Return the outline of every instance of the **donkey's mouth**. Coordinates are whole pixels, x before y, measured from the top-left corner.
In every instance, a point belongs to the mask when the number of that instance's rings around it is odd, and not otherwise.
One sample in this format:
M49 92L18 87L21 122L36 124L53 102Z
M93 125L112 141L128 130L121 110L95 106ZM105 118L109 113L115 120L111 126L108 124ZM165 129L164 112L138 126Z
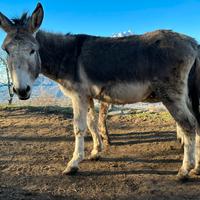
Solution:
M29 95L25 97L21 97L19 96L20 101L21 100L28 100L30 97L30 95Z
M29 85L24 89L25 88L20 89L22 88L17 88L17 90L14 86L13 88L13 92L17 95L20 100L26 100L30 98L31 94L31 89Z

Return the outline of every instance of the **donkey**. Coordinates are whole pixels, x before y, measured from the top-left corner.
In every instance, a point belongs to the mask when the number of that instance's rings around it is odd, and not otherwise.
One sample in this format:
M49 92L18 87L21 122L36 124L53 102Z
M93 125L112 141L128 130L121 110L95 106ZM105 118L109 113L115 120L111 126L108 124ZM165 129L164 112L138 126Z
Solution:
M162 101L176 121L184 134L184 156L182 165L178 173L178 178L183 179L187 178L190 172L196 174L200 173L200 131L195 131L199 124L196 116L190 108L195 103L195 95L191 103L188 94L188 75L193 65L199 66L198 49L198 44L193 38L167 30L160 30L144 34L121 38L100 37L87 35L65 35L38 31L43 19L44 13L41 3L39 3L30 17L25 14L20 18L12 20L0 13L0 26L7 34L2 46L8 55L8 66L10 70L15 92L21 100L25 100L30 98L33 83L38 76L40 72L46 76L58 82L66 93L72 100L74 117L75 149L72 158L63 173L70 174L77 172L79 164L84 158L84 137L87 125L91 131L94 142L94 146L91 155L96 156L102 148L102 143L96 125L95 121L93 99L98 99L110 103L116 104L133 103L144 100L153 92Z

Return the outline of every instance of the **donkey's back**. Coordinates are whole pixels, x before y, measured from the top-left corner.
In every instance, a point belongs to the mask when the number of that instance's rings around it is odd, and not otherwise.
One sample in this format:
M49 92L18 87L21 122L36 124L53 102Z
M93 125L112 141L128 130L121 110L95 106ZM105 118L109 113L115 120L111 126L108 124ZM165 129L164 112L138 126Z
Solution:
M196 58L197 52L197 42L192 38L181 34L166 30L159 30L157 31L140 35L135 35L127 37L117 38L86 36L79 35L75 36L77 41L82 41L79 53L78 58L77 66L79 73L81 84L86 86L89 92L88 96L112 103L122 104L129 103L133 103L145 100L153 91L159 96L161 88L176 88L176 92L183 90L181 85L182 81L186 81L188 73ZM180 83L176 80L182 80Z
M92 81L101 83L117 81L142 81L151 80L156 77L161 78L165 77L175 66L180 65L188 59L191 54L193 54L196 47L196 42L190 37L166 30L160 30L153 32L147 33L143 35L135 35L127 37L117 38L89 37L82 44L81 55L80 53L79 61L89 79Z

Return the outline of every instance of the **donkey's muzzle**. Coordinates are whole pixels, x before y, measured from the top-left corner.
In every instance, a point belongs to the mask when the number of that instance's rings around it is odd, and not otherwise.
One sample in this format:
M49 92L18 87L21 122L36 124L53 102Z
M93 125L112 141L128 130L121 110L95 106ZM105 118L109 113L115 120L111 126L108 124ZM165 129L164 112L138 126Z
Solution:
M30 98L30 90L31 90L30 86L28 86L24 89L18 88L13 87L13 92L18 95L19 99L22 100L26 100Z

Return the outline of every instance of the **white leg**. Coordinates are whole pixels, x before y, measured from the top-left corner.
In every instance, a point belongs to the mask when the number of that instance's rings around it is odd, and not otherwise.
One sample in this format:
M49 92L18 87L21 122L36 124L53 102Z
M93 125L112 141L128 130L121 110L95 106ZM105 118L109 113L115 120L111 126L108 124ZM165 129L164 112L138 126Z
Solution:
M67 166L67 167L63 172L63 174L73 174L77 172L79 163L84 159L84 138L86 130L86 121L88 106L88 102L86 98L81 98L78 96L72 98L73 109L74 117L74 124L75 142L75 148L72 159L70 161Z
M191 169L191 174L200 175L200 128L197 124L196 132L196 136L195 151L195 167L192 171Z
M178 174L178 177L183 180L188 178L189 171L194 167L195 158L194 160L195 152L195 120L194 116L190 113L189 109L187 109L185 108L184 112L186 113L181 117L182 119L180 120L181 126L179 123L179 129L181 133L182 135L183 133L184 142L183 147L184 145L184 153L183 162ZM186 114L188 115L185 115Z
M195 136L194 138L192 133L192 135L189 135L185 134L184 137L184 154L183 163L181 169L179 171L179 176L182 177L186 177L188 174L189 170L191 170L194 166L194 158L195 142Z
M101 152L103 148L103 146L101 138L99 134L98 128L97 125L97 119L95 111L94 103L92 99L90 99L89 102L89 108L87 118L87 125L89 129L89 130L91 133L93 140L93 149L91 153L90 159L92 159L97 160L99 157L99 152Z
M179 129L179 130L183 136L182 135L183 139L184 153L183 162L178 174L178 177L181 179L186 179L188 176L189 171L194 167L195 157L194 159L195 153L195 121L196 121L194 117L186 107L185 107L184 111L185 113L186 114L182 113L183 114L180 120L181 125L179 124L178 123Z
M178 102L173 101L173 102L174 103L165 101L165 104L171 114L174 118L177 123L178 123L179 129L183 135L184 139L184 153L183 162L181 167L179 170L178 174L178 178L181 180L187 179L188 177L189 172L193 166L194 164L195 135L195 126L196 120L192 113L190 111L186 103L186 100L182 99L182 101L176 101Z

